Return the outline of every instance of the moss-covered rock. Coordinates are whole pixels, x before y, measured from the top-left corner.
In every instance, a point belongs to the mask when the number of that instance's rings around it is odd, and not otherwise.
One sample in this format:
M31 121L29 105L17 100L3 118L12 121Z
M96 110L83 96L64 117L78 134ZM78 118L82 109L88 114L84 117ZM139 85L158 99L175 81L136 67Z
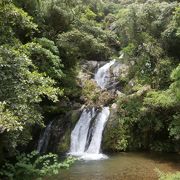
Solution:
M110 152L115 151L119 151L126 150L127 146L127 141L125 136L124 138L123 132L123 128L121 127L120 126L117 116L118 116L117 111L117 104L113 104L111 107L111 113L109 119L105 128L103 137L102 146L103 151Z
M60 154L68 152L70 145L70 140L71 132L69 128L61 138L61 140L58 145L58 153L60 153Z
M79 118L81 113L81 109L77 109L79 110L72 110L63 115L63 114L55 118L53 122L50 134L50 137L47 151L56 153L61 154L68 152L70 145L70 140L71 132Z

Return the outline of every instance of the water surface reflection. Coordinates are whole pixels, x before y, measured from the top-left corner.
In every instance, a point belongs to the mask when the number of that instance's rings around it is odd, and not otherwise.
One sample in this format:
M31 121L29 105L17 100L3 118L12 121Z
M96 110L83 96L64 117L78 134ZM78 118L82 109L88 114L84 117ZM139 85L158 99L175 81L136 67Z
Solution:
M59 180L153 180L157 179L157 175L154 169L157 168L162 171L169 172L175 172L180 170L180 156L172 154L164 154L144 153L119 153L117 154L109 155L110 158L106 160L94 161L78 161L68 170L62 170L60 174L48 179Z

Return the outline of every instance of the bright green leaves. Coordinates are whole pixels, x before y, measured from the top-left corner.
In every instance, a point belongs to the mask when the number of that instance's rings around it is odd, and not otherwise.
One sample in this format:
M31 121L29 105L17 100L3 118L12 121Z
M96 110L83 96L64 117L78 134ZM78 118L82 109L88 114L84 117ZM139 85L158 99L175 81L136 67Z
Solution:
M171 79L174 80L179 80L180 78L180 64L179 64L176 69L174 69L171 75Z
M180 140L180 113L179 115L178 113L174 115L172 121L169 126L169 130L170 136L175 136L173 137L177 140Z
M0 102L0 134L4 132L5 131L9 132L10 131L15 131L19 130L20 132L23 128L23 127L20 121L19 122L19 118L12 113L14 112L9 111L6 107L6 103L4 102Z
M176 36L180 38L180 6L178 6L175 11L174 16L174 18L173 18L175 22L176 30L177 28L176 32Z
M156 107L162 107L166 108L171 107L175 107L179 105L180 101L180 79L179 81L180 75L180 67L179 65L176 69L175 68L171 74L171 79L174 81L167 90L161 91L151 91L147 96L145 99L145 104L150 105ZM167 72L167 69L166 70Z
M109 57L110 53L110 49L99 39L98 38L94 38L94 36L85 32L77 30L73 30L66 33L63 33L58 36L57 45L60 50L61 56L63 56L63 62L68 67L71 63L71 67L74 59L74 64L76 60L81 58L88 59L92 59L105 60ZM66 60L71 62L64 62Z
M180 179L180 172L179 171L172 173L168 173L160 171L159 169L155 169L158 175L159 179L160 180L176 180Z
M180 35L180 6L177 6L174 11L172 19L168 25L166 30L164 31L163 35L167 37L173 36L171 37L176 36L178 39Z
M1 83L1 87L5 87L1 91L1 95L2 97L6 95L12 98L12 99L16 97L18 98L20 99L24 97L24 96L30 100L28 100L23 101L25 102L29 101L30 102L39 102L40 95L44 95L43 94L47 95L51 98L50 94L54 94L56 90L52 88L54 84L55 86L55 81L41 74L36 71L31 72L32 67L34 66L31 61L26 54L10 48L2 48L0 49L1 61ZM6 90L7 87L10 90ZM46 94L46 90L47 88L47 92ZM18 93L20 96L18 97ZM51 93L52 90L53 93Z
M86 20L95 20L95 19L97 15L89 8L88 8L86 9L85 10L85 11L82 17L81 16L82 19L81 20L85 19Z
M42 99L41 97L46 95L48 98L55 102L59 101L58 100L58 95L62 95L63 94L61 90L59 88L55 88L54 86L56 83L56 82L48 77L44 76L42 76L44 75L39 73L35 71L33 72L28 73L28 80L26 81L29 85L29 87L28 91L33 91L28 93L32 93L31 96L35 97L29 101L32 102L38 102L42 101Z
M180 126L179 125L179 117L176 113L178 106L176 99L173 94L169 94L169 92L163 91L165 92L159 91L155 92L150 90L139 95L139 92L144 92L143 87L135 93L119 98L118 105L117 128L118 126L119 131L117 131L114 141L118 142L118 140L121 140L123 136L127 142L126 148L135 150L136 149L148 149L156 151L174 151L176 146L175 146L174 142L178 143ZM123 143L120 147L124 147ZM115 130L111 130L114 132Z
M163 107L165 108L172 107L177 104L177 102L175 96L169 91L152 91L148 93L147 96L144 101L144 104L148 105L152 107Z
M25 154L17 155L16 158L17 163L12 164L8 162L4 165L1 172L0 171L0 176L4 178L13 179L24 180L24 179L28 180L35 179L40 179L45 176L50 176L55 175L59 173L60 169L64 169L69 168L69 167L75 160L75 158L69 157L64 161L62 162L60 162L57 155L50 153L46 155L40 156L39 156L38 152L34 151L29 154Z
M48 39L43 38L41 39L35 39L34 42L28 43L22 47L25 49L23 50L27 51L27 52L29 56L32 60L33 64L38 68L39 72L44 73L50 77L57 80L61 79L61 78L63 74L61 68L62 70L63 65L61 64L61 60L59 57L59 52L53 41L48 40Z
M45 99L49 99L49 103L53 103L58 101L58 97L63 95L63 90L59 88L57 82L60 83L61 78L63 75L62 70L63 66L59 55L59 51L54 42L45 38L36 38L32 37L38 32L37 24L33 23L33 18L30 16L23 10L17 7L10 1L3 1L0 5L0 132L3 137L3 141L1 142L1 146L12 155L15 152L18 145L26 145L32 137L31 131L34 124L43 125L43 120L42 111L40 104ZM27 2L19 2L25 5ZM32 7L36 4L32 5Z
M171 88L174 93L176 97L180 104L180 65L177 65L179 66L175 69L173 71L171 75L172 80L174 80L174 84L173 82L170 87L170 90Z
M37 26L34 22L33 24L33 18L29 16L26 12L21 9L17 8L14 4L10 3L6 3L4 4L0 4L0 35L1 33L0 40L1 44L10 43L17 43L18 39L16 38L19 38L24 41L27 38L32 36L35 31L37 31Z
M2 119L1 128L7 131L16 131L14 136L11 138L17 138L21 133L22 139L20 140L14 139L13 141L9 142L8 146L10 146L11 142L13 143L12 147L16 147L17 143L22 143L27 142L30 137L27 132L27 128L35 124L42 124L42 117L38 103L41 102L43 97L47 97L55 102L58 100L58 96L63 94L61 89L55 87L55 81L41 73L35 70L36 69L27 55L25 50L24 53L20 47L20 51L9 47L1 47L0 50L0 88L0 99L1 103L5 101L5 105L1 111L1 115ZM13 134L6 134L6 136L10 136ZM24 128L26 130L21 132Z
M148 1L144 3L128 3L130 4L121 8L116 16L116 21L112 24L115 26L114 30L120 37L121 43L123 48L124 56L126 61L130 66L132 61L134 65L130 67L130 78L136 79L139 83L144 84L150 84L152 88L159 89L163 89L168 88L171 82L170 78L170 74L174 67L177 65L179 52L179 41L177 36L175 35L179 25L179 9L178 11L179 4L176 2L171 3L155 1L151 2Z

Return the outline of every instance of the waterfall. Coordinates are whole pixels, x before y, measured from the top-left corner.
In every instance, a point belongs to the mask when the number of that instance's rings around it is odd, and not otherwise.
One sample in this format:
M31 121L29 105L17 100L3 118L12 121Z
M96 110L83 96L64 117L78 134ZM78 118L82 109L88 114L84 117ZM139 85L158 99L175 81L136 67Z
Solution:
M100 150L102 138L102 134L106 123L109 117L110 113L109 107L104 107L101 112L95 112L94 107L90 110L84 109L79 120L71 134L71 143L70 152L69 154L77 156L80 156L81 159L90 160L94 160L106 158L108 157L100 153ZM89 132L91 134L91 138L89 141L89 145L88 142L88 137L87 139ZM91 133L90 132L92 128L93 125L93 129ZM94 123L91 123L93 120L94 119Z
M91 109L84 109L81 115L79 120L71 134L71 142L70 151L72 155L79 155L83 154L85 150L86 144L88 133L89 128L91 120L93 119L96 114L95 113L95 109L93 108Z
M108 107L104 107L100 110L94 107L90 108L84 108L79 119L71 133L71 142L70 147L69 154L80 157L81 159L88 160L95 160L107 158L107 156L101 153L101 144L103 132L105 126L108 119L110 115L110 108ZM97 85L101 87L101 89L104 89L111 85L112 81L113 81L112 74L114 75L117 72L114 72L116 65L116 60L112 60L104 65L105 66L100 67L96 73L94 78L97 83ZM49 141L51 137L52 127L53 121L51 121L47 126L45 129L43 134L41 134L38 144L37 150L40 154L46 152L48 147ZM111 72L111 66L113 67Z
M93 153L98 154L100 151L100 147L102 138L102 134L104 129L105 124L107 121L110 114L110 112L109 107L105 107L101 110L103 111L99 113L96 119L95 123L95 127L93 133L92 139L89 146L87 150L87 153Z
M89 160L94 160L106 158L108 157L100 153L101 149L101 144L103 132L106 123L108 119L110 114L110 110L109 107L103 107L101 111L100 112L95 110L95 108L87 109L85 108L82 113L79 120L75 126L71 134L71 143L70 150L69 154L73 155L78 156L82 159ZM103 89L107 88L108 85L110 85L111 78L111 74L110 70L111 66L115 64L116 60L113 60L108 63L107 62L104 66L100 67L96 73L94 78L98 85L99 86Z
M105 89L109 83L110 77L111 76L110 72L110 68L116 61L117 60L114 60L110 61L111 62L105 64L105 65L98 69L98 70L95 75L95 80L99 86L103 89Z
M49 142L50 136L51 128L53 121L51 121L47 126L45 129L44 133L40 136L40 138L38 142L37 151L40 153L45 153L47 149Z

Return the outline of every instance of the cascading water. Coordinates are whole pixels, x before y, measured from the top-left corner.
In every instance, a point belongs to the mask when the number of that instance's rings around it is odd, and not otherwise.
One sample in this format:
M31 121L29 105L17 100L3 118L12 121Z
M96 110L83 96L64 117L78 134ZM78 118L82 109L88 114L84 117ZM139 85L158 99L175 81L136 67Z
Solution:
M105 107L101 110L103 111L99 113L96 119L95 123L95 127L93 133L92 139L89 146L87 150L87 153L93 153L98 154L100 151L101 142L102 138L102 134L104 129L105 124L107 121L110 114L110 112L109 107Z
M111 61L100 68L98 70L95 75L95 80L99 86L103 89L105 89L108 84L109 84L110 76L111 76L110 72L110 68L116 61L117 60L113 60Z
M47 149L50 137L51 128L53 121L51 121L45 129L44 133L40 136L40 138L38 142L37 151L40 153L45 153Z
M69 154L76 156L80 156L80 158L88 160L94 160L106 158L108 157L100 153L101 149L101 144L103 132L106 123L108 119L110 114L110 110L109 107L103 107L101 111L97 110L94 106L94 108L84 108L81 115L79 120L75 126L71 134L71 143L70 147ZM114 77L115 79L117 75L118 77L119 68L116 64L117 62L116 60L112 60L104 65L105 66L100 67L96 73L94 78L97 83L97 85L101 87L101 89L103 89L110 90L109 86L110 87L114 81ZM52 136L52 127L53 121L48 124L48 125L44 131L44 132L40 137L38 144L37 150L39 153L43 153L47 151L47 149L50 139ZM122 55L121 59L124 56Z
M85 151L86 144L88 133L89 128L91 120L95 117L96 113L94 108L90 109L84 109L79 120L71 134L71 142L70 153L73 155L82 155Z
M81 159L90 160L94 160L106 158L108 157L100 153L101 144L103 131L106 123L109 117L110 113L109 107L103 107L101 111L102 112L99 112L95 111L95 108L89 109L90 110L84 109L79 120L71 134L71 145L69 154L77 156L80 156ZM110 67L115 64L116 60L111 61L100 68L98 70L94 78L98 85L103 89L105 89L109 84L110 79L111 75L110 71Z
M77 156L80 156L81 159L90 160L94 160L106 158L108 157L100 153L100 149L102 138L102 134L106 123L109 117L110 113L109 107L103 107L102 111L100 112L96 112L93 107L91 110L84 109L79 120L71 134L71 143L70 152L69 154ZM88 139L88 135L90 132L91 126L93 126L93 130L91 135L91 139L87 145ZM93 124L91 122L94 120Z

